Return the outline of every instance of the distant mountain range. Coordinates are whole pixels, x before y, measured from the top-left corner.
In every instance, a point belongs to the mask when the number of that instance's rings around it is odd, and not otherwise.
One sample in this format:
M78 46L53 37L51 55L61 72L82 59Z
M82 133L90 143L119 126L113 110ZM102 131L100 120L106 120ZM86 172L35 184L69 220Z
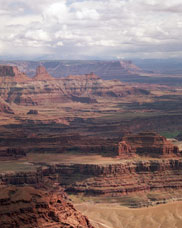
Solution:
M93 73L97 75L101 78L105 80L111 80L115 79L119 80L123 82L142 83L170 85L181 86L182 84L182 68L181 59L142 59L134 59L133 61L127 60L45 60L41 61L17 60L0 60L0 65L8 65L17 66L21 72L23 72L30 77L34 77L36 74L36 68L41 65L45 67L50 75L57 78L62 78L71 75L83 75Z
M143 74L149 73L153 74L176 75L182 75L182 59L178 58L160 59L132 59L132 61L128 60L57 60L50 58L50 60L41 60L37 59L32 61L28 60L13 60L7 57L0 57L0 64L9 64L18 66L20 70L25 72L28 75L32 77L35 73L37 67L40 63L46 67L49 73L55 77L61 77L77 74L87 74L93 72L98 75L104 79L114 79L112 78L120 79L128 75L140 75L142 71Z
M169 59L134 59L133 62L135 64L139 67L143 69L144 70L153 72L162 74L173 75L182 75L182 59L171 58Z
M85 60L87 61L77 60L79 61L72 60L68 61L64 60L54 60L50 61L0 61L0 64L5 64L17 66L20 70L21 71L25 73L31 77L35 75L36 68L40 65L42 65L47 69L48 73L57 78L64 77L70 75L81 75L88 74L92 72L98 75L103 79L120 79L125 78L131 75L139 75L142 73L144 73L143 70L135 65L130 61L103 61L97 60L93 61Z

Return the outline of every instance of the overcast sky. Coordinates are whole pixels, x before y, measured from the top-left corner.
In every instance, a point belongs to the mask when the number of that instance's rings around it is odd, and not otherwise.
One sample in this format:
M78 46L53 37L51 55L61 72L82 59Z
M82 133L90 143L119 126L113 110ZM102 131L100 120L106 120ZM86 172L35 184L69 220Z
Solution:
M157 58L182 57L182 0L66 0L0 0L0 56L4 56L32 58L38 57L42 58L73 59L100 59L125 58L129 59L136 58Z

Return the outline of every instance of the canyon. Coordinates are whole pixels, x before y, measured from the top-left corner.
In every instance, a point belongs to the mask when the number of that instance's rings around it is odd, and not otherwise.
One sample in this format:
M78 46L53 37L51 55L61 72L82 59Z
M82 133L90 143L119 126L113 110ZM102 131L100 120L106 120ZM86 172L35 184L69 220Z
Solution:
M2 78L0 93L2 103L0 128L3 133L0 143L1 147L7 147L7 141L10 146L16 148L17 143L26 151L52 151L56 152L67 151L96 152L112 154L115 150L117 142L125 132L142 131L146 130L151 131L163 132L176 131L180 132L182 129L181 108L181 90L177 87L170 87L161 85L157 86L142 84L130 83L126 83L116 80L104 80L93 73L84 75L68 76L64 78L58 79L53 78L42 65L38 67L34 78L30 78L22 73L15 66L1 66ZM174 106L179 107L171 116L170 111ZM30 114L32 109L35 114ZM169 107L169 112L165 107ZM10 131L13 127L14 131ZM20 81L20 74L22 76Z
M177 146L174 146L171 142L167 141L165 137L152 133L145 134L140 133L137 135L124 136L122 141L118 143L118 150L120 153L121 143L128 137L131 141L130 145L128 142L128 147L132 148L134 142L139 142L141 153L137 154L137 143L134 152L135 150L136 155L128 156L128 150L122 151L122 153L126 153L126 156L121 156L115 152L115 157L109 160L103 157L94 157L94 155L90 155L85 157L78 157L81 155L71 155L55 157L55 160L50 156L48 160L43 154L35 160L36 154L32 155L33 159L29 158L23 162L25 163L29 162L29 165L34 167L34 170L20 171L6 171L0 175L1 184L4 185L8 184L19 186L25 184L36 186L42 185L49 182L53 184L57 183L64 188L67 193L76 195L82 197L86 197L90 196L104 200L108 197L114 199L118 199L119 196L121 202L126 200L126 196L131 196L131 198L142 193L145 200L138 201L130 200L129 202L125 202L127 206L134 207L148 206L171 200L177 200L181 199L179 193L182 189L181 174L182 176L182 153ZM167 158L165 153L161 155L161 148L168 148ZM160 191L161 197L155 196L157 191ZM77 161L72 160L74 156L77 157ZM145 145L141 145L142 141L145 141ZM166 192L172 192L166 196ZM146 139L148 140L147 147L146 146ZM149 142L153 140L153 144Z
M69 69L60 63L47 62L35 63L19 62L20 70L18 69L15 62L10 65L0 65L0 186L1 197L0 202L1 217L0 222L0 227L11 227L10 223L19 227L29 227L30 222L35 227L92 227L91 223L96 227L104 227L86 217L76 210L74 205L82 210L85 203L89 208L91 204L102 204L122 206L136 208L154 206L158 204L181 200L182 184L182 144L180 140L182 129L181 105L182 91L179 84L157 84L136 82L134 76L142 78L145 73L130 62L97 62L84 63L79 69L80 62L75 63ZM130 77L133 81L129 83L121 79ZM51 69L61 73L60 75L52 74ZM28 68L30 72L22 73ZM62 72L59 68L64 67ZM114 79L114 75L119 75ZM104 80L104 78L113 80ZM14 210L12 205L16 206Z
M1 77L2 81L2 85L0 94L1 98L5 101L9 103L13 103L26 106L31 105L40 105L46 102L52 102L56 103L60 102L73 101L84 103L97 103L96 97L122 97L134 94L137 95L148 94L150 93L146 90L134 87L124 84L119 81L104 81L93 73L88 74L84 75L72 76L68 76L62 79L56 79L49 75L46 70L43 66L38 66L36 74L34 78L29 78L20 72L17 67L11 66L0 66Z

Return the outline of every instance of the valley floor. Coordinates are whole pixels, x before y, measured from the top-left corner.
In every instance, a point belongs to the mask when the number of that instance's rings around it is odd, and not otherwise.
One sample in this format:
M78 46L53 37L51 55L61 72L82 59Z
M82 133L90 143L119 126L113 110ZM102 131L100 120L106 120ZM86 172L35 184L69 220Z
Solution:
M132 209L128 208L115 204L101 204L103 203L96 204L86 202L88 203L75 204L76 208L89 218L89 219L96 228L182 228L182 202L175 202L146 208Z

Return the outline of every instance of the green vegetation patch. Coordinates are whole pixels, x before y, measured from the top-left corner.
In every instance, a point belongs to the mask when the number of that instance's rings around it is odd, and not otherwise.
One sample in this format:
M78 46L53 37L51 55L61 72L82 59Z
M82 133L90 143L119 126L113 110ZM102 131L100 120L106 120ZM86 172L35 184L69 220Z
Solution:
M161 132L160 133L161 135L167 138L175 138L179 135L182 134L182 131L177 130L175 131L171 131L167 132L169 131Z

